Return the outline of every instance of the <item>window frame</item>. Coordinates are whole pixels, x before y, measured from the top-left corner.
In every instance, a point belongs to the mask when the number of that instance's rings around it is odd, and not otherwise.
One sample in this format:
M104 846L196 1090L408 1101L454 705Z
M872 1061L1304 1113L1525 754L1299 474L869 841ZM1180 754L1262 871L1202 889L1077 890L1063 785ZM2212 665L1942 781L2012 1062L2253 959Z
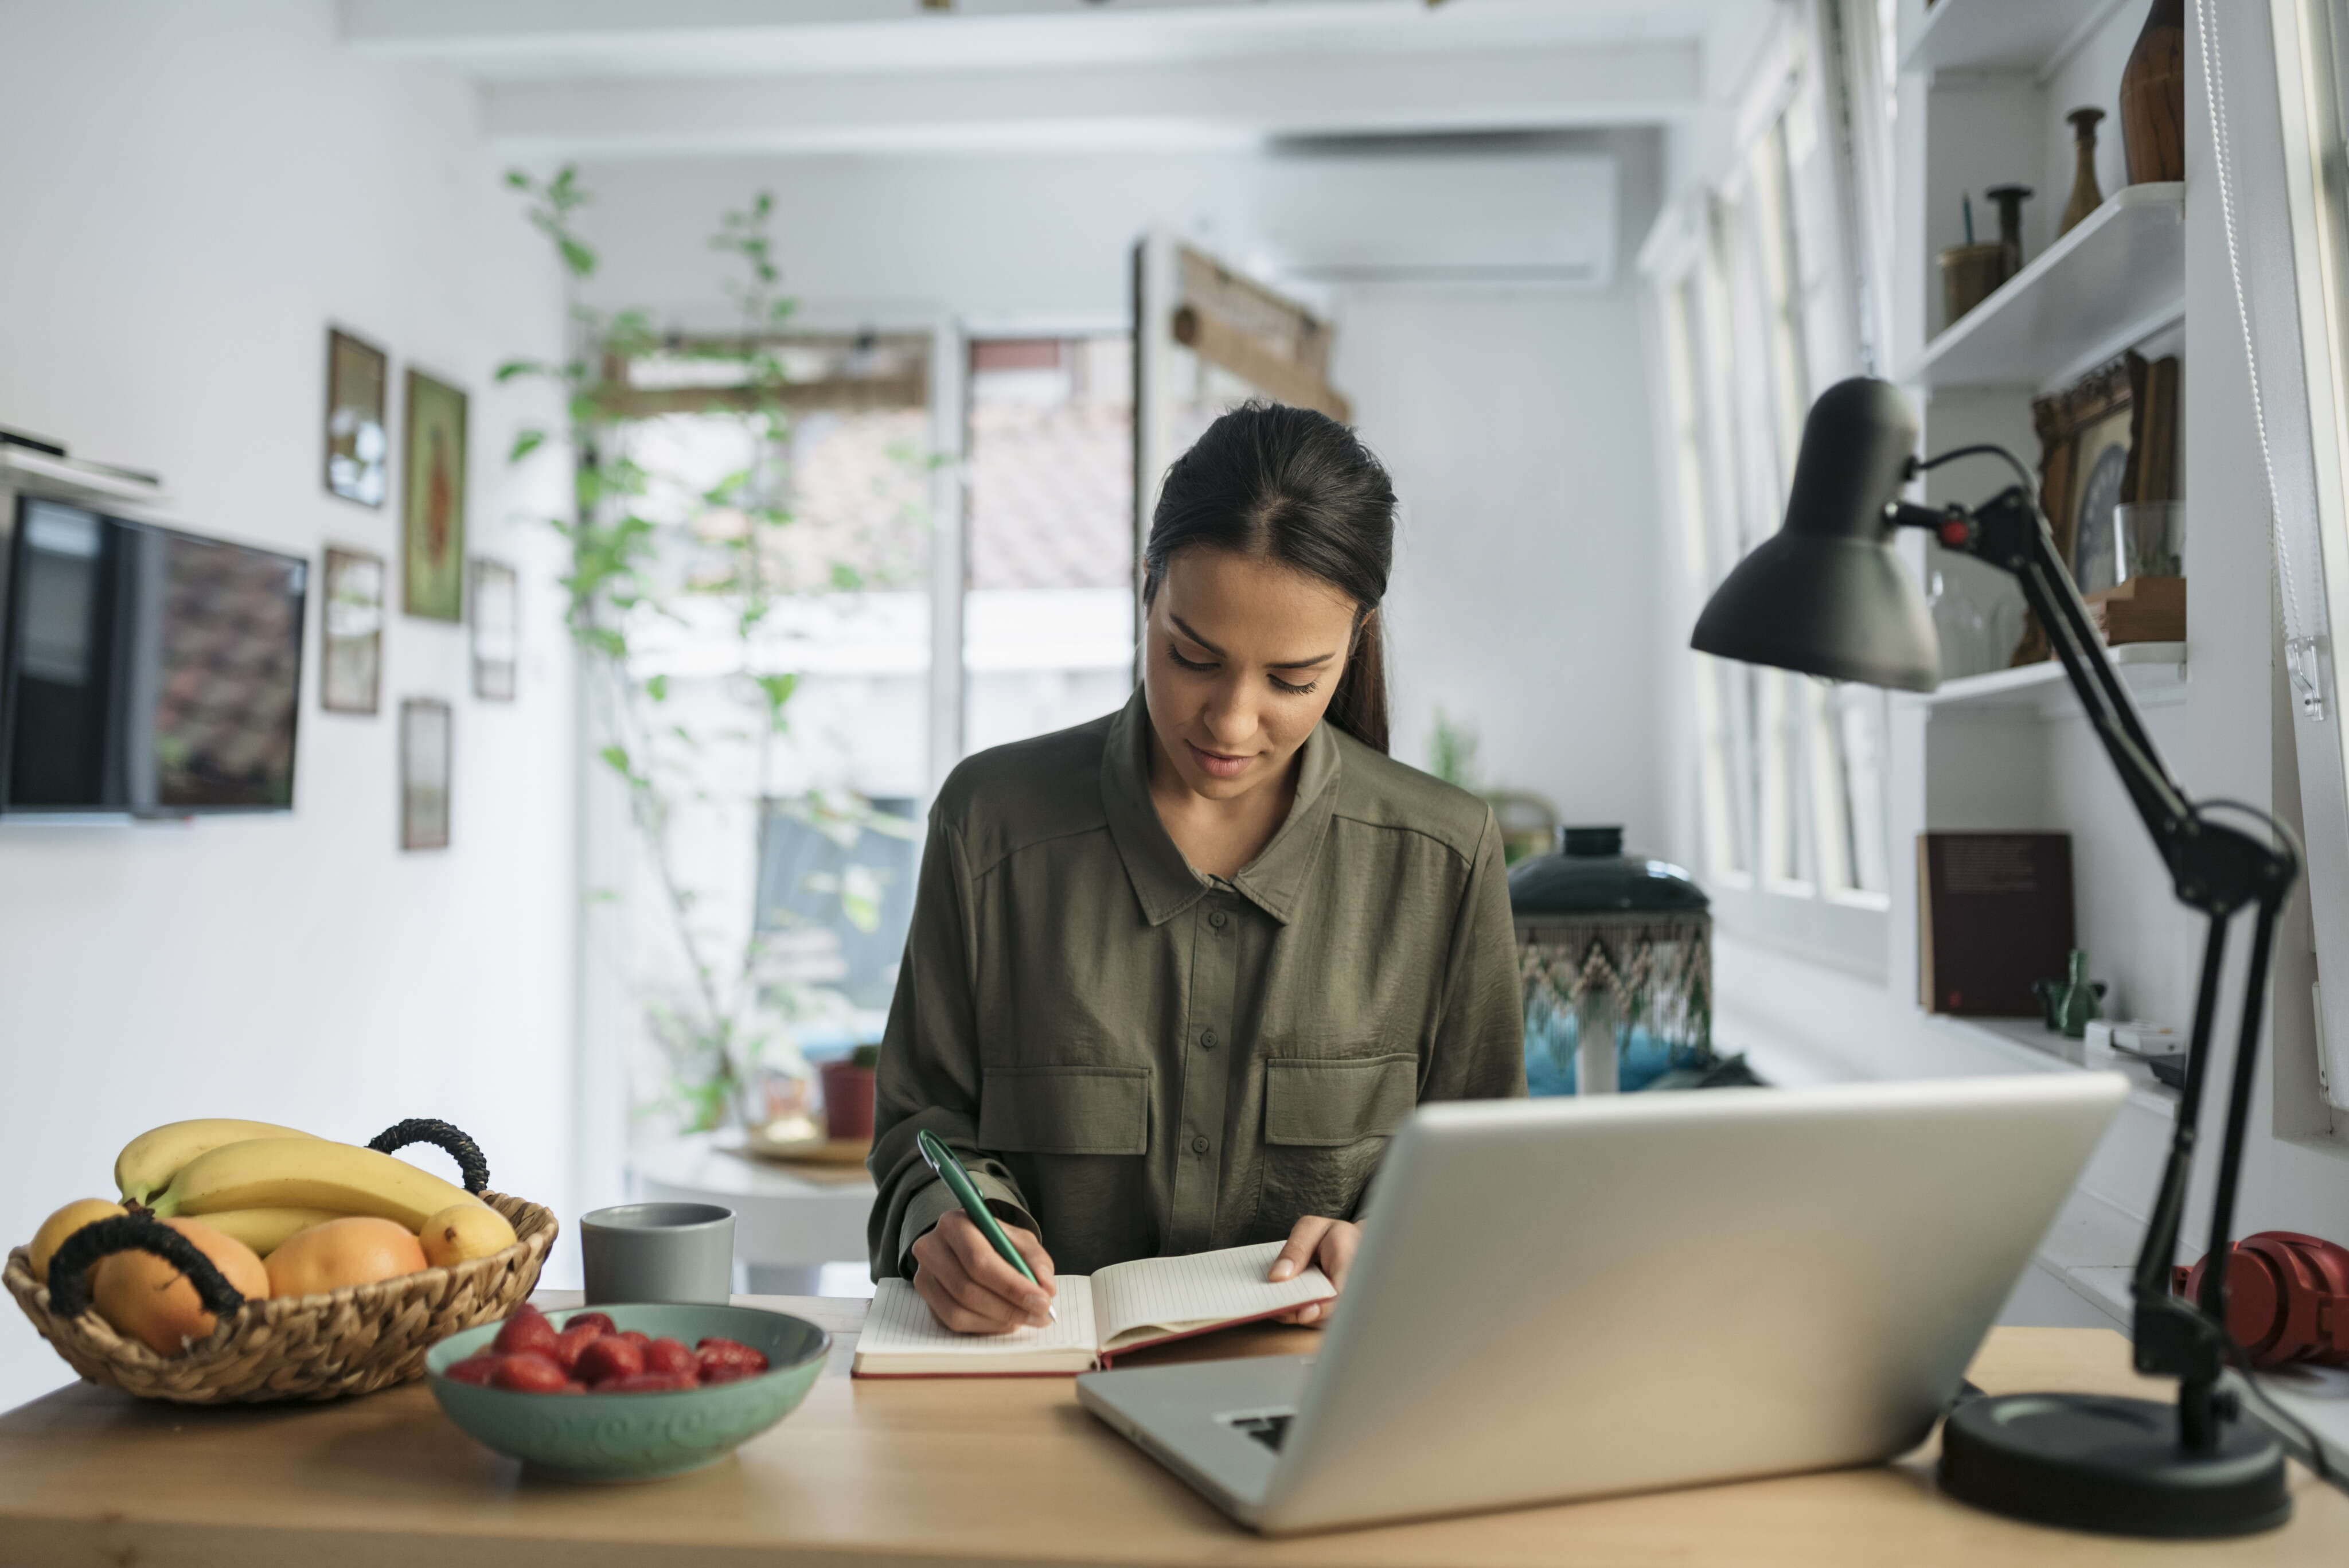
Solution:
M1691 619L1735 559L1777 530L1809 400L1826 382L1860 371L1863 349L1882 339L1861 317L1874 306L1859 281L1873 274L1861 223L1865 128L1852 125L1848 18L1834 0L1814 0L1761 55L1721 168L1661 217L1643 254L1665 497ZM1688 655L1684 777L1694 784L1686 823L1723 925L1739 934L1876 979L1888 974L1892 873L1888 813L1890 711L1879 691ZM1788 151L1798 131L1812 150L1798 164Z

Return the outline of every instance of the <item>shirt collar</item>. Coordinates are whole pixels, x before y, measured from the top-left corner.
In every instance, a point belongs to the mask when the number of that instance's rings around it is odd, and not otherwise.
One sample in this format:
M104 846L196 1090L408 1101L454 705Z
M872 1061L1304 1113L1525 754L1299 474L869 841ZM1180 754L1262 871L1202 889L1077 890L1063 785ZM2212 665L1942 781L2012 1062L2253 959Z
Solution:
M1149 719L1139 685L1128 703L1111 722L1102 768L1102 789L1110 829L1147 921L1155 927L1188 908L1214 884L1190 866L1165 830L1149 794ZM1297 794L1287 818L1263 850L1230 879L1234 888L1284 925L1292 919L1322 843L1334 807L1341 763L1339 745L1326 721L1316 727L1303 745Z

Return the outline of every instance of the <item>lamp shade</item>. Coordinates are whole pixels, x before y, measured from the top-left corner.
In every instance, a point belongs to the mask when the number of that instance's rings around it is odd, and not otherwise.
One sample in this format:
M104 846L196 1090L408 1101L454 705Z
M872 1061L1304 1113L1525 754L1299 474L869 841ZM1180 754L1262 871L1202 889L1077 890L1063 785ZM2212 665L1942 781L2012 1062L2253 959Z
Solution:
M1817 399L1807 417L1783 529L1746 556L1714 591L1696 623L1691 645L1700 652L1838 680L1921 691L1934 690L1940 675L1938 640L1924 597L1891 545L1886 510L1907 480L1919 430L1906 399L1889 382L1856 377L1831 387Z

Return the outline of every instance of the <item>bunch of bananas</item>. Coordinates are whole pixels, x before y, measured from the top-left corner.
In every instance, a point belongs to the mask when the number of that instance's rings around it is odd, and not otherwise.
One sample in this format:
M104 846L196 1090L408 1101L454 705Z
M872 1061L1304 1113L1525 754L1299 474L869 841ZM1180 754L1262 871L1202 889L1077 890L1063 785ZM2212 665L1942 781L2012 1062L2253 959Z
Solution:
M67 1235L94 1220L137 1207L162 1218L196 1219L266 1258L304 1231L343 1218L361 1215L393 1221L417 1237L429 1266L443 1266L492 1254L516 1242L511 1224L470 1192L385 1151L324 1139L294 1127L233 1118L203 1118L167 1124L135 1137L119 1155L113 1172L122 1203L87 1199L67 1206L44 1225L30 1251L34 1275L45 1281L48 1259ZM377 1141L440 1140L463 1161L480 1159L470 1141L442 1123L406 1123Z

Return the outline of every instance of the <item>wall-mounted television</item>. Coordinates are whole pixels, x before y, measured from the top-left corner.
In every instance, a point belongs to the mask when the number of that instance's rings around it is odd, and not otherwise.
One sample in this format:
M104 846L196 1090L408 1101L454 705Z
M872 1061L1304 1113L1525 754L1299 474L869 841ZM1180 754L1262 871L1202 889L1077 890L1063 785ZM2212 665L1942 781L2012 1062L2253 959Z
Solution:
M308 562L305 558L199 536L33 495L18 495L5 552L5 622L0 622L0 812L182 816L199 813L291 809Z

